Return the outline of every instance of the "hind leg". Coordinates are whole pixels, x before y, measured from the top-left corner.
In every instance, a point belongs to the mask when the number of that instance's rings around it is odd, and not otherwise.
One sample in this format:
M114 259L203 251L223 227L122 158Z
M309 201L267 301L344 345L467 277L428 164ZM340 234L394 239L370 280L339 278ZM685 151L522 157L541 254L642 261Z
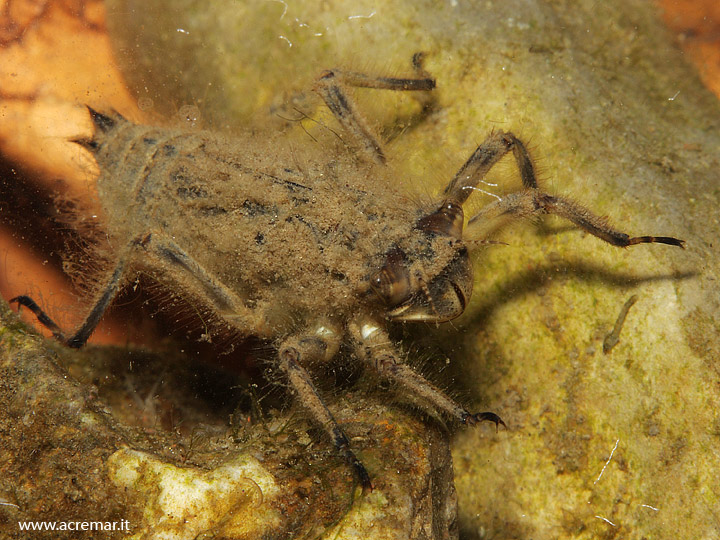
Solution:
M85 344L96 328L103 315L119 291L139 249L147 257L151 257L162 266L164 271L183 280L197 297L207 300L208 304L212 305L218 314L234 325L247 328L251 321L257 321L258 315L251 309L245 306L240 298L226 286L215 278L177 244L161 233L150 233L138 237L130 243L118 259L115 267L108 277L96 296L93 304L80 327L69 337L38 305L34 300L27 296L19 296L9 300L32 310L41 324L50 330L55 338L72 348L80 348ZM263 329L256 325L260 335Z
M106 310L118 292L125 274L126 258L122 257L118 262L99 292L91 309L78 329L69 338L59 327L38 305L34 300L27 296L22 295L11 299L9 303L16 303L20 306L25 306L33 312L41 324L50 330L55 338L71 348L80 348L85 344L96 328Z

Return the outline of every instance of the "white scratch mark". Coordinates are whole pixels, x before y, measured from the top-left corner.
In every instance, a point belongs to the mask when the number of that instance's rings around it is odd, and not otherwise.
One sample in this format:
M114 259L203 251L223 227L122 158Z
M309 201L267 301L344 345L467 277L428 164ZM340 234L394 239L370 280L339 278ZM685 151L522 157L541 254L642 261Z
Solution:
M477 187L471 186L464 186L462 189L464 190L469 189L480 192L487 195L494 197L498 200L502 200L503 199L499 196L493 193L483 189ZM490 184L488 185L492 185L494 184Z
M0 501L0 505L12 506L18 508L19 508L19 505L12 503L4 501Z
M292 47L293 45L291 41L286 37L282 35L277 36L281 39L285 40L288 43L289 47Z
M618 526L606 518L598 515L593 516L604 521L614 527L616 527Z
M674 101L679 94L681 92L678 90L672 97L668 98L668 101Z
M650 505L644 504L642 504L639 506L649 508L657 512L658 510L659 512L658 508L654 507Z
M373 17L376 13L376 11L372 11L369 15L356 15L348 16L349 21L350 20L355 19L369 19Z
M182 28L177 28L176 31L183 34L189 35L191 33L186 30Z
M283 16L284 17L288 10L288 6L286 2L282 0L266 0L264 1L271 2L278 2L282 4L283 4L284 7L283 12L280 17L279 19L282 20Z
M617 448L619 443L619 439L615 441L615 445L611 452L609 457L602 469L598 477L594 482L595 485L599 481L606 469L613 456L614 453Z

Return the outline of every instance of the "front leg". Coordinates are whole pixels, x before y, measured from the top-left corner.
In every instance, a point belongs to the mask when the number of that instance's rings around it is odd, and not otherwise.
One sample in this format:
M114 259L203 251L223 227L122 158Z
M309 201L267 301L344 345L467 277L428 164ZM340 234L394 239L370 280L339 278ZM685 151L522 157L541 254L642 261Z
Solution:
M8 302L29 308L37 318L40 323L51 331L54 338L72 348L80 348L84 346L96 328L105 312L120 289L125 276L128 260L135 246L133 242L119 257L113 270L109 273L103 286L99 289L92 306L79 328L69 338L59 327L42 309L32 298L23 295L13 298Z
M508 153L512 151L525 188L538 188L534 165L523 142L510 132L497 131L490 134L476 149L471 156L455 175L444 191L446 200L461 205L465 202L475 188L497 162Z
M381 375L390 379L434 406L439 410L467 425L473 425L482 421L490 421L495 423L496 427L501 424L507 427L501 418L496 414L491 412L471 413L458 403L447 396L440 390L400 360L386 331L371 321L352 323L349 328L355 343L358 354L364 361Z
M537 189L527 189L507 196L486 206L468 221L468 232L474 235L480 233L484 234L501 226L509 219L530 218L542 214L552 214L568 220L589 233L612 245L619 247L626 247L643 243L659 243L677 246L684 249L684 241L672 237L656 236L645 236L633 237L612 227L607 219L596 215L588 209L573 200L564 197L550 195Z

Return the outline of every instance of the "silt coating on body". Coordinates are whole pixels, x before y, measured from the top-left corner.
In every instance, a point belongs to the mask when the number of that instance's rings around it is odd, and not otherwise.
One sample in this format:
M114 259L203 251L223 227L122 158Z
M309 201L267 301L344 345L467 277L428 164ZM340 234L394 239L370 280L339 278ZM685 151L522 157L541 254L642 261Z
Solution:
M97 185L107 215L109 236L116 250L146 234L161 233L170 237L212 276L229 289L257 316L256 320L238 319L214 305L205 305L241 334L275 337L322 318L342 324L365 309L380 310L368 287L369 276L381 267L386 253L393 248L403 249L432 276L453 257L456 248L416 230L415 224L422 213L415 201L392 186L398 181L389 177L387 169L356 160L341 152L324 159L317 144L299 150L281 141L274 143L225 138L217 134L135 125L117 116L115 125L109 131L96 130L97 156L102 172ZM152 253L139 250L132 267L147 269L156 279L192 292L198 285L188 282L188 275ZM207 303L207 295L197 289L194 300Z

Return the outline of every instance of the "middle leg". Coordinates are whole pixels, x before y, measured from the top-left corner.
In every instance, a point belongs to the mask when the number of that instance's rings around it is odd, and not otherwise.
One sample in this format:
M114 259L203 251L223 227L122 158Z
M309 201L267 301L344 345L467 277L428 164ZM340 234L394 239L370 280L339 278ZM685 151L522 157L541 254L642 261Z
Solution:
M328 435L335 446L355 472L362 486L363 492L373 491L373 486L369 474L364 466L352 450L349 439L341 428L316 389L308 372L301 364L321 360L326 356L328 351L334 348L333 343L328 341L316 332L310 335L287 339L279 348L279 366L285 374L301 405L305 407Z

